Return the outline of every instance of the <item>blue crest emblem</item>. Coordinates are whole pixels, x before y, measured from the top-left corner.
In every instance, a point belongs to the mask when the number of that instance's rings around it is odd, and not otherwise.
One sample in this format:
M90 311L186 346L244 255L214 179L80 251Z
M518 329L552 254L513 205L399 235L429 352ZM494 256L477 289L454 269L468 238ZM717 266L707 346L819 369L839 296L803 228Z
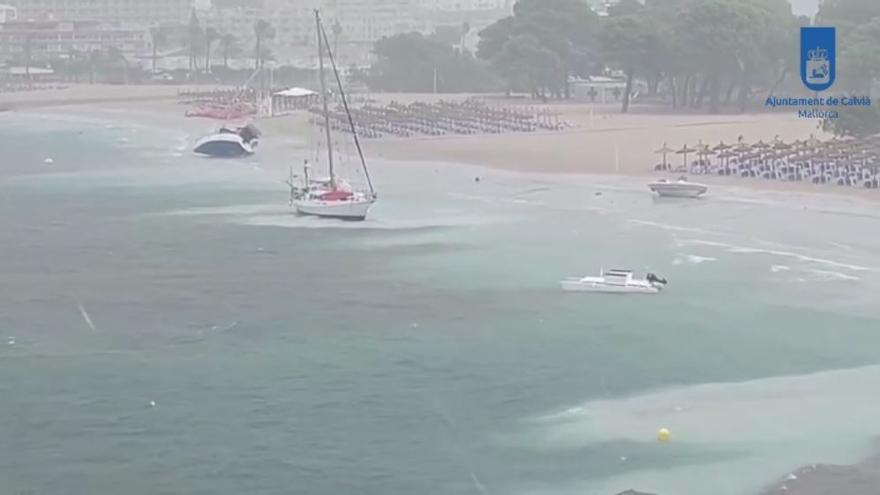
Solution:
M801 54L801 78L805 86L812 91L823 91L831 87L835 80L836 72L836 32L834 27L802 27L800 48Z

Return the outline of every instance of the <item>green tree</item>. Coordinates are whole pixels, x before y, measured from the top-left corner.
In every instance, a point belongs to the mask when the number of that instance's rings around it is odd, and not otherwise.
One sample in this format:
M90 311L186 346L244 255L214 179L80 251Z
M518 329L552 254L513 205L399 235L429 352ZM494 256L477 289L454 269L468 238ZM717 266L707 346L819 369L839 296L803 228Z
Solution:
M634 79L638 73L647 78L655 74L662 68L657 65L658 55L664 53L660 50L664 42L663 38L650 16L640 15L642 9L633 8L630 14L624 15L618 15L606 21L601 32L600 38L604 56L623 70L626 77L626 84L622 100L622 112L626 113L629 109Z
M475 92L498 88L496 81L488 67L469 53L463 53L453 48L452 44L446 43L435 37L427 37L417 33L406 33L379 40L374 46L373 51L377 59L371 67L367 79L369 85L377 90L404 92L432 92L436 73L438 84L438 89L443 92Z
M835 26L845 28L859 25L870 22L873 19L880 17L880 3L875 0L825 0L820 3L820 7L816 17L816 25L820 25Z
M559 56L541 43L533 34L521 34L506 42L500 54L493 58L493 65L498 72L503 75L510 85L511 90L526 90L535 98L539 97L546 98L548 90L560 94L559 87L560 82L557 76L562 69L563 63Z
M599 24L598 16L581 0L519 0L514 7L514 15L500 20L481 31L478 49L478 56L491 62L495 58L520 52L526 57L534 54L532 40L536 40L539 48L554 54L559 63L554 76L556 82L551 86L562 89L558 96L568 97L568 79L570 75L590 73L596 58L595 41ZM506 44L524 35L529 35L533 38L520 38L515 49L505 51ZM497 60L492 65L497 68L502 66Z
M710 110L719 111L723 82L736 80L740 93L740 103L743 107L754 85L775 77L779 63L779 38L776 34L782 29L795 34L796 18L791 14L790 7L784 0L692 0L682 8L675 25L676 36L672 50L684 61L679 66L685 74L681 97L682 102L696 108L702 107L705 97L709 96Z
M817 25L837 26L837 67L836 86L855 95L871 95L873 89L880 79L880 52L877 48L880 44L880 3L875 0L827 0L821 4L816 20ZM873 106L868 108L850 107L840 112L838 119L826 119L821 126L826 130L840 136L863 136L880 133L880 110Z
M829 119L825 119L822 123L822 129L837 136L842 136L865 137L880 133L880 108L873 106L868 107L859 107L847 108L846 111L839 112L839 118Z

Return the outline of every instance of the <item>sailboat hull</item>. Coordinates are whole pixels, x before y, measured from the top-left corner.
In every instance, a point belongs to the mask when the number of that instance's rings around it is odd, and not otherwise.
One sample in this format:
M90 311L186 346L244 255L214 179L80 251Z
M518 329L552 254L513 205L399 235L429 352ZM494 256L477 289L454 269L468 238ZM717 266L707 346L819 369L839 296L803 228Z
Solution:
M310 200L294 201L297 214L307 216L311 216L351 221L364 221L374 201L332 201Z

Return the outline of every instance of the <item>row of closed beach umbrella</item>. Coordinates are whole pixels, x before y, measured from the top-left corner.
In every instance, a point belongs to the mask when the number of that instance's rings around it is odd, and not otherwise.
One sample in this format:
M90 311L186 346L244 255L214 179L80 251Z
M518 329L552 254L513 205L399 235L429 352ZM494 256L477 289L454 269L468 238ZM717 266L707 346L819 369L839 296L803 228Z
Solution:
M406 104L392 102L386 105L367 104L351 110L359 135L366 137L379 137L387 135L402 137L409 137L418 135L435 136L451 134L465 135L474 134L496 134L516 132L556 131L568 127L560 119L558 114L552 113L545 109L528 106L514 107L492 107L477 99L470 99L460 102L439 101L435 103L417 102ZM347 116L340 108L330 114L330 124L333 129L348 130ZM313 108L312 113L321 114L319 108ZM320 125L322 119L313 120Z
M666 143L655 152L662 156L662 162L654 167L655 171L669 171L708 175L730 176L822 184L831 184L875 189L880 187L880 135L861 138L834 139L823 141L811 135L808 139L785 142L777 137L768 142L762 140L751 144L745 142L742 137L734 144L719 143L713 146L700 142L694 146L685 145L678 149L670 148ZM671 154L682 155L682 166L674 168L669 159ZM689 162L687 157L697 157L694 161Z

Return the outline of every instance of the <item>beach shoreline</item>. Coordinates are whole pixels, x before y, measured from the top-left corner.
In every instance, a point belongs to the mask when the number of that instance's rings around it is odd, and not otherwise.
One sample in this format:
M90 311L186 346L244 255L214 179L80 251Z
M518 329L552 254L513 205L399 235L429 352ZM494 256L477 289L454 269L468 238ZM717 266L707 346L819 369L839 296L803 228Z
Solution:
M713 145L719 142L734 143L741 138L747 142L777 138L787 140L806 139L810 136L827 137L810 122L780 113L723 115L634 113L619 115L613 107L582 104L557 104L552 107L570 127L557 132L427 136L405 138L389 137L362 140L367 157L402 162L457 163L513 172L548 174L609 175L626 176L647 182L662 178L674 178L684 174L653 171L662 158L654 151L665 144L674 148L686 143L692 146L700 142ZM209 119L184 117L186 106L177 101L178 86L123 87L113 86L99 88L79 86L60 90L37 91L14 103L8 95L0 95L0 107L13 112L76 115L183 130L192 141L220 123ZM266 170L284 172L290 168L290 153L302 152L313 133L305 111L287 115L253 120L263 133L260 151ZM713 186L855 198L871 201L880 200L878 191L851 187L747 178L699 175L691 178ZM670 154L667 161L676 166L681 164L682 155ZM400 96L387 94L386 99ZM64 96L72 100L60 102Z

